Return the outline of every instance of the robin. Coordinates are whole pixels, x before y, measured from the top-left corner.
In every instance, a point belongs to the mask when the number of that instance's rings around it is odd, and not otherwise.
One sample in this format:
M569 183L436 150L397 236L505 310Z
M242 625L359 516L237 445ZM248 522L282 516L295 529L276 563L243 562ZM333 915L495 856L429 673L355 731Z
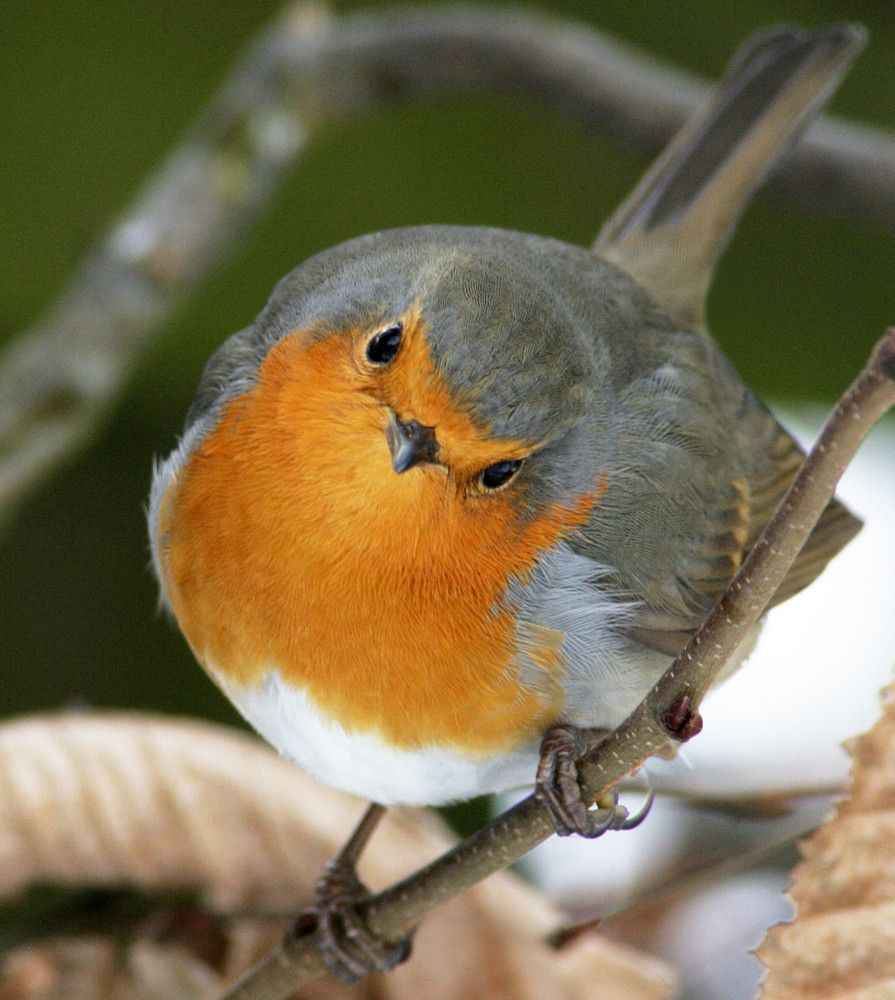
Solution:
M593 252L541 237L489 228L428 226L373 233L316 255L282 279L255 323L227 340L206 366L179 445L154 471L149 517L154 562L165 599L200 663L249 722L280 751L324 782L384 805L446 803L537 781L558 830L592 835L627 823L618 810L585 810L570 769L558 765L620 722L651 687L721 595L784 494L803 457L795 441L746 387L703 328L703 305L712 267L753 188L830 94L864 40L860 28L836 26L815 32L778 27L746 43L710 105L689 122L602 231ZM861 525L834 499L775 598L776 604L808 585ZM346 977L400 960L408 949L364 940L365 958L339 951L327 961ZM344 894L323 912L329 928L349 921Z

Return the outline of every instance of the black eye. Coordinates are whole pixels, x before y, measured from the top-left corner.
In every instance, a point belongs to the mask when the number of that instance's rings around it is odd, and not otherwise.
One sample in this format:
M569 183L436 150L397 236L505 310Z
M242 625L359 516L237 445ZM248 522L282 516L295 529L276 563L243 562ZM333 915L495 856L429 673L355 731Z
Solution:
M480 480L483 487L487 489L495 489L503 485L513 477L522 465L522 460L515 459L513 460L503 460L493 464L485 469L481 474Z
M369 361L378 365L386 365L393 361L400 346L402 334L402 324L397 322L376 334L367 345L366 354Z

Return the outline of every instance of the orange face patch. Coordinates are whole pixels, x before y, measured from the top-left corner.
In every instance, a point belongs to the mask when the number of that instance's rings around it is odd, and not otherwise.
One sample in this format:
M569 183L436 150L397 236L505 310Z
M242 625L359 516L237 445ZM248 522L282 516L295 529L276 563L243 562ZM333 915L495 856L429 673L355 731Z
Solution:
M474 752L514 748L544 724L558 707L542 694L521 688L514 669L514 624L509 610L498 610L509 578L526 574L540 553L585 520L593 501L584 497L569 507L553 506L531 521L516 517L509 489L478 497L468 490L473 477L490 463L530 453L531 443L491 440L458 409L432 361L418 315L408 315L399 355L380 372L363 363L363 346L372 331L349 332L308 343L300 334L280 340L261 365L256 386L227 406L219 422L189 458L163 500L161 532L167 541L163 573L170 603L198 658L242 687L257 683L265 671L277 668L287 680L306 690L322 711L352 730L375 732L398 748L442 742ZM386 437L389 410L437 429L439 465L419 465L399 475L392 469ZM544 664L558 671L556 652L544 651Z

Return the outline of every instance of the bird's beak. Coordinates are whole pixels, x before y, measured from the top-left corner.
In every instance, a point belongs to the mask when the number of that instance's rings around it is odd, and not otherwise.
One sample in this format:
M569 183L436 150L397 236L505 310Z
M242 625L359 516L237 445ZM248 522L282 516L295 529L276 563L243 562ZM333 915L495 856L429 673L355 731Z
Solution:
M417 464L434 462L438 447L433 428L425 426L414 420L404 422L393 413L387 429L387 439L394 471L399 474L405 472Z

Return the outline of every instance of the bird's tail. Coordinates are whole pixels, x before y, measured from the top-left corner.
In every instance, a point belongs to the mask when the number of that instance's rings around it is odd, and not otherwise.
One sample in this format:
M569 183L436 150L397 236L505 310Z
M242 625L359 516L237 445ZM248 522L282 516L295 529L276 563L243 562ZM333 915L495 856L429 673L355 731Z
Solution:
M791 26L774 27L751 37L737 52L713 98L689 120L602 229L593 249L632 276L679 321L690 327L701 327L705 299L714 263L722 251L750 195L832 93L866 39L862 27L845 23L810 32Z

